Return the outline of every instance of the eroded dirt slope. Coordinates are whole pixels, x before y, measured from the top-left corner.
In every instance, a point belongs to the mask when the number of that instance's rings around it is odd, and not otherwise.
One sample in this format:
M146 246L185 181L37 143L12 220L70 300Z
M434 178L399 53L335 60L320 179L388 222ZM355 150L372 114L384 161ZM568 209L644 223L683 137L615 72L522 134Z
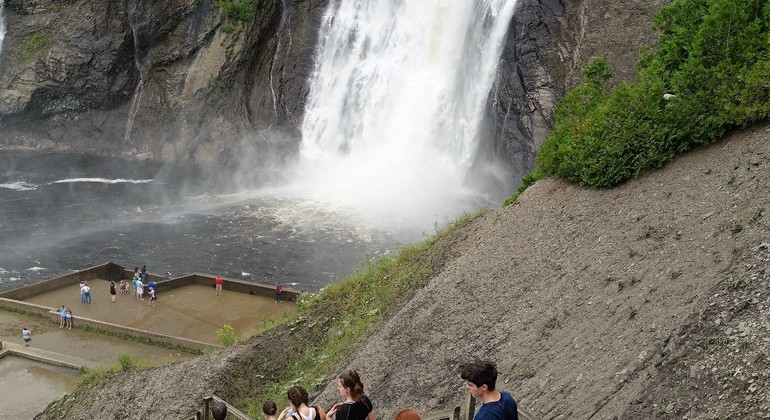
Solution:
M383 418L389 418L400 407L413 406L425 412L460 403L464 392L456 371L460 364L477 357L498 362L500 388L511 390L523 406L545 419L651 418L656 415L669 415L673 418L712 418L742 411L740 418L757 418L768 413L767 373L741 354L752 348L766 367L768 340L767 244L770 233L765 207L770 207L770 126L766 125L734 134L714 146L682 156L671 165L610 190L590 190L555 180L543 180L525 192L516 205L486 214L465 228L464 240L455 244L458 257L379 331L348 365L359 370ZM711 346L690 359L680 349L699 344ZM333 402L336 391L330 383L319 400ZM737 275L746 282L733 287Z

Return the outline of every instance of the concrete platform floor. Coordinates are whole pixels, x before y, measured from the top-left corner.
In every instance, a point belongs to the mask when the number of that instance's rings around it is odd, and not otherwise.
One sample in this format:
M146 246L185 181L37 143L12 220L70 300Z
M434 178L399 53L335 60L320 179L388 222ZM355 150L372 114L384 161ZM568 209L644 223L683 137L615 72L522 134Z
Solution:
M112 303L109 292L109 282L105 280L93 280L88 283L91 288L92 304L80 303L80 285L74 285L33 297L24 301L57 309L63 304L70 307L76 319L79 316L145 330L216 344L220 342L217 332L225 324L232 325L238 338L244 338L256 331L263 321L279 316L285 312L294 310L294 304L289 302L277 303L271 298L235 292L223 291L223 295L217 296L213 288L200 285L191 285L159 293L155 307L147 307L148 300L140 301L131 294L118 294L116 301Z
M0 401L4 401L0 418L13 419L30 419L43 410L50 402L59 398L66 392L71 391L74 387L80 372L76 370L54 366L13 356L7 356L0 359L0 375L3 379L0 383Z
M156 363L163 363L191 358L193 355L178 352L163 348L76 329L60 329L43 318L0 310L0 338L5 348L23 348L21 330L25 325L32 331L32 341L27 351L33 353L42 351L54 352L53 359L68 361L72 358L88 360L87 366L98 366L109 365L117 362L119 353L124 352L135 358ZM15 356L8 355L0 359L0 395L0 419L31 419L51 402L59 398L65 393L74 390L77 379L80 375L79 370L68 369Z
M189 358L194 356L163 348L126 340L101 334L76 330L59 329L57 325L52 324L39 317L4 311L0 310L0 341L24 345L21 335L22 328L26 326L32 331L32 337L31 348L41 349L91 361L98 365L109 365L117 362L118 354L122 352L128 353L132 357L159 363Z

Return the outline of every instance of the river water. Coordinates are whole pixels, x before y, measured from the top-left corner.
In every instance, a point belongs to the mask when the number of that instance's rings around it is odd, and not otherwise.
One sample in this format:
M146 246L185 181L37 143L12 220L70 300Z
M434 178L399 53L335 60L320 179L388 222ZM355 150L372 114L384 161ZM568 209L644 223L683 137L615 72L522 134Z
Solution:
M5 290L109 261L128 267L146 265L151 272L161 274L169 270L175 275L196 272L219 274L230 278L268 282L278 281L301 289L318 290L334 278L354 271L362 261L387 251L409 237L374 230L357 223L355 217L318 202L293 198L277 189L235 189L229 176L201 167L180 167L89 155L19 151L0 151L0 290Z

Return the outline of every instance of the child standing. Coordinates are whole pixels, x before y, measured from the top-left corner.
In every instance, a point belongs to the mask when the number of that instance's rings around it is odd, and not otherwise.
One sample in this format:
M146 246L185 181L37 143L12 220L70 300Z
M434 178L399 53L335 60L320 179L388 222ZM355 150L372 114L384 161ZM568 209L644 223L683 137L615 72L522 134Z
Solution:
M154 307L155 305L156 296L156 292L154 288L149 288L149 299L148 306Z
M70 309L71 308L66 308L66 321L67 329L72 329L73 319L73 315Z
M112 302L115 302L116 300L116 293L117 295L115 283L116 282L112 281L110 283L110 289L109 289L111 297Z
M25 341L25 346L27 346L28 347L31 341L31 331L26 327L24 327L22 331L22 336L24 343Z

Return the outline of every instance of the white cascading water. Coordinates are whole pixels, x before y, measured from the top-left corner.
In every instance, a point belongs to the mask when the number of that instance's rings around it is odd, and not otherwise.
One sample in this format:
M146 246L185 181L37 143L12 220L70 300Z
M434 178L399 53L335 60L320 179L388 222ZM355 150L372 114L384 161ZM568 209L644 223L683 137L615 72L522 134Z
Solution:
M4 6L4 0L0 0L0 53L2 52L2 48L6 31L5 21Z
M337 0L331 2L322 23L310 92L301 129L303 137L296 185L315 198L353 211L368 221L392 227L395 223L423 230L479 205L485 191L471 191L465 184L479 140L479 128L487 98L495 76L505 36L514 12L515 0Z

